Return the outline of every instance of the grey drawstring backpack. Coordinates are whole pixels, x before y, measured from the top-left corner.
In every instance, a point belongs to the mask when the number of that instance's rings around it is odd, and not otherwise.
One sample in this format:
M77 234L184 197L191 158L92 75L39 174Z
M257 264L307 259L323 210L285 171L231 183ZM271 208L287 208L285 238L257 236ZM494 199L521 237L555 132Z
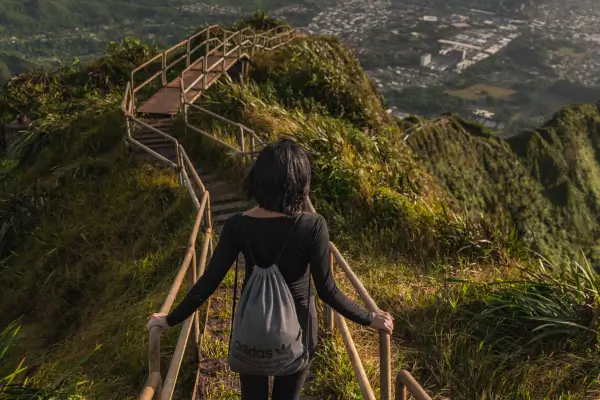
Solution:
M249 254L253 265L253 269L240 298L238 310L235 306L238 280L238 261L236 260L232 318L232 326L230 336L228 362L232 371L242 374L264 376L284 376L294 374L307 366L309 361L308 342L308 313L306 329L303 331L298 320L295 304L288 286L280 272L278 263L300 217L298 215L273 265L267 268L258 268L251 250L248 245ZM309 300L311 287L309 278Z

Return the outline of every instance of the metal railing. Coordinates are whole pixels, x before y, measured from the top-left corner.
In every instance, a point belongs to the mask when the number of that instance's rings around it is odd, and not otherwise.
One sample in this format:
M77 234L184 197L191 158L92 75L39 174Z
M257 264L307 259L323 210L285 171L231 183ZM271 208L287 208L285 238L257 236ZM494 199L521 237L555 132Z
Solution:
M202 79L204 83L200 90L206 89L208 85L207 79L208 73L236 52L236 58L240 59L244 54L244 49L251 49L251 56L256 49L267 50L274 49L288 42L294 37L296 30L286 25L278 27L266 32L256 33L250 28L245 28L239 31L234 32L224 29L218 25L210 25L182 41L163 51L141 65L132 70L130 74L131 97L133 101L132 111L137 110L136 99L136 94L160 77L162 87L168 83L168 73L185 60L185 70L179 74L182 78L184 73L202 64ZM136 76L156 67L160 62L160 70L150 73L142 83L136 83ZM214 64L208 67L207 62L209 56L218 54L223 56ZM188 90L194 87L200 80L196 80L193 85L188 85ZM197 40L202 40L197 45L192 44ZM203 49L203 54L193 58Z
M181 104L186 128L198 133L240 156L254 157L256 147L264 144L258 135L250 128L194 104L196 98L187 99L186 94L201 81L206 82L205 76L235 51L237 59L246 55L245 48L264 50L274 49L288 42L295 37L295 31L289 28L279 27L258 35L248 28L235 32L229 32L217 26L210 26L155 57L132 72L131 81L127 85L122 104L128 130L126 140L176 169L180 176L180 183L187 188L197 211L197 215L188 244L186 254L160 311L168 313L187 273L192 286L204 272L207 258L212 255L212 222L210 212L210 196L195 170L183 148L175 138L136 118L135 93L159 75L155 74L138 86L134 86L134 74L157 59L162 61L162 82L166 85L166 72L176 63L186 59L186 68L180 75ZM188 340L194 326L194 339L199 357L203 332L199 331L200 317L205 329L208 312L201 316L197 312L184 322L163 384L160 366L160 334L157 328L150 331L149 350L149 376L138 399L143 400L153 399L166 400L171 399ZM364 398L370 400L376 399L344 318L325 305L324 310L327 331L332 332L335 323L342 338ZM177 163L172 162L134 139L131 134L134 125L141 126L171 140L176 148ZM189 110L202 113L238 129L237 146L229 143L211 133L189 124ZM380 400L392 400L391 346L389 333L379 330L380 388ZM331 269L337 263L345 274L368 309L375 313L379 308L334 243L330 242L330 257ZM429 396L407 371L400 371L396 378L396 400L405 400L407 390L418 400L430 400ZM183 77L183 73L201 62L203 73L202 77L186 87ZM167 65L166 60L171 50L184 45L188 48L186 53ZM199 230L202 225L204 230L200 260L197 264L196 249ZM221 53L222 57L211 66L207 65L208 55ZM192 62L191 55L204 46L204 54ZM203 35L205 39L192 49L189 43ZM209 36L212 31L222 32L223 38ZM199 375L198 370L193 397L195 399ZM309 211L316 212L309 199L308 206ZM204 82L199 89L204 90L207 86Z
M407 392L411 394L416 400L432 400L429 396L425 391L412 376L407 370L403 370L398 372L396 379L395 386L395 400L407 400Z

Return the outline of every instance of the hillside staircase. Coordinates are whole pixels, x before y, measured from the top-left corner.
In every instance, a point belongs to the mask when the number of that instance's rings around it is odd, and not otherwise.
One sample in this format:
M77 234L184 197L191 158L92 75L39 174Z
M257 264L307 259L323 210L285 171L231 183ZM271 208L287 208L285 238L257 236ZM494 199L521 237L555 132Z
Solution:
M251 207L252 203L244 197L238 185L221 177L215 168L209 166L195 167L185 150L176 138L173 116L182 114L186 131L200 135L251 162L257 147L263 142L259 135L247 127L195 105L197 99L224 74L237 75L246 73L248 67L247 60L258 51L272 51L307 34L284 25L265 32L255 32L248 28L233 32L215 25L205 28L133 70L121 106L125 117L127 129L126 143L136 157L171 167L177 172L181 184L188 192L197 212L195 221L183 260L160 311L168 314L186 278L190 287L201 277L212 254L215 240L223 224L231 215ZM139 396L140 400L156 399L167 400L174 398L175 388L188 342L192 341L198 363L192 399L204 399L209 392L238 390L238 382L229 371L225 357L203 354L202 350L210 342L226 348L230 320L224 311L231 308L232 290L222 283L208 302L182 324L181 331L165 377L161 372L160 332L154 328L150 331L148 359L149 363L149 376ZM431 400L407 371L400 371L396 378L396 394L392 398L390 336L382 330L379 334L380 358L380 400L406 399L407 390L418 400ZM333 333L335 324L344 342L364 399L371 400L376 399L344 319L324 304L325 326L322 331L327 337ZM191 112L201 113L208 118L215 118L239 131L237 146L191 124L188 117ZM371 312L379 309L335 245L331 242L331 266L338 264ZM308 375L305 390L309 390L312 374ZM305 400L317 400L317 397L301 397ZM309 201L309 211L315 211ZM240 270L244 271L242 256ZM138 98L143 99L138 109Z

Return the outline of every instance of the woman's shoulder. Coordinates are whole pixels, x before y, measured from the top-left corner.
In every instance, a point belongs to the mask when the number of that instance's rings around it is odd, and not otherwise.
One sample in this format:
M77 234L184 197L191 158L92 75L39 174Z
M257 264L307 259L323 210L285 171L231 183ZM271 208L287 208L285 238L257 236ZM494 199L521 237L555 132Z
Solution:
M326 226L325 218L320 214L306 211L302 213L301 217L298 222L302 225L319 226ZM244 211L240 211L230 216L224 223L230 227L239 226L248 223L257 218L253 218L252 216L246 216Z
M324 217L320 214L306 211L302 213L302 219L304 220L306 224L309 224L313 226L326 226L326 222Z
M227 227L229 231L230 230L236 229L242 224L244 219L243 216L244 212L240 211L228 217L224 222L224 228Z

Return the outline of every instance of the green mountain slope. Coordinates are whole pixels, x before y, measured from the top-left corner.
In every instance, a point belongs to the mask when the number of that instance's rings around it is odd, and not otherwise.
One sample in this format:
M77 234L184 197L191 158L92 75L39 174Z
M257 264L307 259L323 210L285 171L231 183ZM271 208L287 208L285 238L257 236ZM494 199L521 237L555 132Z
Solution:
M289 134L309 150L313 164L313 201L330 225L331 235L380 306L394 314L397 324L393 339L394 369L408 368L434 397L513 399L596 398L600 392L598 381L600 280L589 264L569 261L565 255L583 252L593 255L596 244L597 182L596 132L600 115L592 106L569 106L539 129L505 141L486 132L483 128L448 115L449 124L416 131L405 143L404 135L422 125L416 117L398 125L387 113L356 57L332 37L310 37L253 58L248 78L234 83L225 79L208 89L203 106L249 126L266 139ZM135 399L147 374L144 317L156 308L171 282L192 217L192 208L170 172L139 164L128 157L120 139L125 130L118 106L130 69L156 52L132 39L113 45L110 54L87 65L76 65L56 71L22 74L0 92L3 124L25 111L36 120L30 132L3 156L0 171L0 326L5 326L21 316L22 331L0 365L0 375L10 373L24 356L37 386L49 385L58 374L101 345L94 355L75 370L72 379L85 382L77 392L85 399ZM339 337L320 348L312 394L346 399L357 398L359 389ZM243 171L238 160L204 138L183 129L177 133L188 154L240 180ZM377 349L375 335L350 325L373 387L377 389ZM189 121L227 140L235 140L237 131L197 116ZM182 394L193 379L193 359L182 366ZM551 258L554 263L542 262L524 248L530 247ZM163 340L165 353L171 354L175 329ZM354 293L340 273L336 275L344 292Z
M553 119L537 130L524 132L505 141L474 125L455 118L450 127L437 128L413 135L408 142L426 167L452 195L454 203L468 211L472 216L482 213L494 218L507 230L513 225L519 234L535 250L548 257L572 256L583 250L595 265L598 261L597 244L599 240L598 231L598 196L600 172L597 155L598 147L597 131L600 126L600 116L595 106L570 106L557 113Z

